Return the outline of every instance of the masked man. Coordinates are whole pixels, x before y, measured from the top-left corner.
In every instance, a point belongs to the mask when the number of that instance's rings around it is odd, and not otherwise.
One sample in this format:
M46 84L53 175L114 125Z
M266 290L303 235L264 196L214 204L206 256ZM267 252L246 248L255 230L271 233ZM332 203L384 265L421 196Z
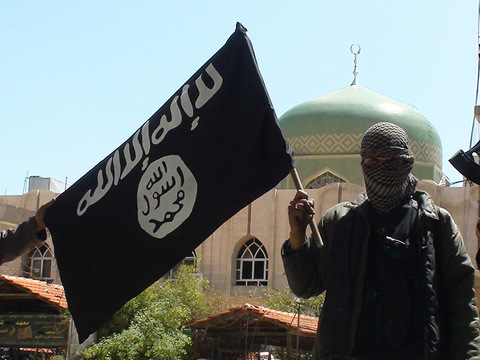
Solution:
M288 207L290 237L282 247L282 255L289 284L294 294L306 298L320 294L326 290L326 296L320 319L314 354L314 359L355 359L382 360L395 359L410 360L429 359L462 360L479 358L480 329L474 289L474 270L457 227L447 211L434 205L429 195L415 189L418 180L410 173L415 160L409 148L408 137L402 128L390 123L383 122L374 125L365 132L361 145L361 164L364 176L366 191L351 202L341 203L328 210L319 222L319 230L325 243L324 248L317 248L312 239L306 239L306 228L314 213L313 202L305 192L299 191Z

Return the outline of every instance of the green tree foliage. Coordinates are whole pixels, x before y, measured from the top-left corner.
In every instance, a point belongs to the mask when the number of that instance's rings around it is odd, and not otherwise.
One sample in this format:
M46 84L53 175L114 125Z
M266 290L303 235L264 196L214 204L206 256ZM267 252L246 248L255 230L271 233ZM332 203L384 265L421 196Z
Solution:
M301 314L318 317L324 301L325 293L309 299L302 299L295 297L289 288L285 288L283 289L277 289L273 290L267 289L264 296L263 305L270 308L277 310L294 313L298 312L300 307Z
M101 340L83 351L79 359L88 360L142 360L151 359L155 360L192 359L192 338L183 332L183 327L191 322L248 302L257 305L262 305L277 310L297 313L299 306L302 314L318 316L317 312L323 304L323 295L312 299L302 300L295 298L288 288L281 290L265 290L262 297L255 296L233 297L226 293L214 291L209 285L208 280L195 274L194 266L181 266L174 279L158 281L123 307L99 333ZM206 353L211 353L210 343L202 343Z
M188 354L191 349L191 338L182 332L182 327L194 319L200 318L207 315L209 306L206 291L208 287L208 280L201 277L195 276L193 266L180 267L176 280L158 281L141 294L125 305L114 317L102 332L103 339L85 350L81 355L81 359L90 360L131 360L153 359L164 360L188 358Z

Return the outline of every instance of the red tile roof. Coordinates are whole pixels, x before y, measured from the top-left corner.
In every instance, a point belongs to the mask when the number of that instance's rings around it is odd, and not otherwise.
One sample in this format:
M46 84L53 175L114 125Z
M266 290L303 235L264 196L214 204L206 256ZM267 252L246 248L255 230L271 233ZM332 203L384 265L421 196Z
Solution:
M227 311L214 315L212 315L204 319L198 320L186 326L189 328L204 328L209 327L213 321L225 317L232 317L232 315L236 315L240 317L246 312L250 315L256 315L259 319L266 320L285 326L285 325L293 329L298 329L299 332L316 334L318 325L318 318L304 315L300 315L300 322L298 319L298 314L279 311L264 307L246 303L243 305L231 308Z
M1 278L5 281L19 288L26 290L31 293L37 295L43 299L55 305L64 309L67 309L67 303L63 287L59 285L49 284L43 281L36 280L28 278L5 275L1 275Z

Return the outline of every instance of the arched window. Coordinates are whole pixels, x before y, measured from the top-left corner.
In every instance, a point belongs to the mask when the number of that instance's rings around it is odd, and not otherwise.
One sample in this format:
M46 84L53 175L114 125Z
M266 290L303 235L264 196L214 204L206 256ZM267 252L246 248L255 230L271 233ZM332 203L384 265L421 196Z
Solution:
M52 273L53 255L48 245L44 243L35 249L30 252L29 257L30 262L29 273L30 277L36 279L47 280L52 280Z
M245 286L266 286L268 283L268 256L264 246L257 238L252 238L243 245L238 253L236 263L236 285Z
M305 188L308 189L315 189L320 188L327 185L328 184L332 183L345 182L345 180L335 175L328 171L327 171L308 183Z

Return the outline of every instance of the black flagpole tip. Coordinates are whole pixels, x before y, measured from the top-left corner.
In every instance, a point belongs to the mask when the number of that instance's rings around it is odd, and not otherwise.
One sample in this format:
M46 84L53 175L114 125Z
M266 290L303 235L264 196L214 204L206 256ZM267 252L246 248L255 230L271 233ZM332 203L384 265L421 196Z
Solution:
M242 32L246 33L248 30L239 22L237 22L236 25L236 30L242 31Z

